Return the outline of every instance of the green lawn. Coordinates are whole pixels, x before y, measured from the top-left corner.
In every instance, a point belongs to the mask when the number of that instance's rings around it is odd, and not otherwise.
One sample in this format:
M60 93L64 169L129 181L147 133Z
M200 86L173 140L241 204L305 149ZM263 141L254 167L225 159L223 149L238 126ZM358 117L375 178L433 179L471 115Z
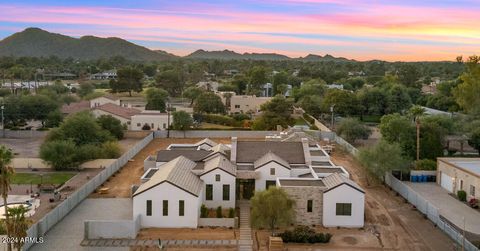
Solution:
M61 184L67 181L71 178L77 174L70 172L50 172L48 173L43 173L43 179L40 175L40 173L16 173L14 174L12 183L15 184L40 184L41 182L44 184Z
M302 118L298 118L296 119L295 120L295 125L306 125L308 126L307 122Z

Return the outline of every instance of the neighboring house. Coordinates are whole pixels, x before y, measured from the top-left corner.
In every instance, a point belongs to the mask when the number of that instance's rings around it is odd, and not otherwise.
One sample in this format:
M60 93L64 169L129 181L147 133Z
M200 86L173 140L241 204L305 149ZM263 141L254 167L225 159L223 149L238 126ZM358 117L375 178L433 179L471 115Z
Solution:
M474 198L479 199L480 179L480 158L437 158L437 183L449 192L456 194L460 190L467 192L467 199Z
M273 90L273 86L271 83L267 83L263 85L261 91L261 97L274 97L275 95ZM292 85L289 84L288 83L286 92L283 94L285 97L289 97L291 95Z
M222 101L229 111L231 113L250 113L254 114L259 112L262 104L266 103L272 99L271 97L257 97L254 95L236 95L232 92L227 92L231 94L230 97L224 96L225 92L217 92L216 94L221 97Z
M95 117L99 117L103 115L110 115L117 119L121 121L122 124L127 125L127 129L131 129L131 117L137 114L140 114L140 111L136 109L124 107L115 104L109 103L105 103L105 104L93 107L92 109L92 113L93 113Z
M111 95L108 94L101 97L95 98L91 100L90 101L90 107L93 108L106 104L113 104L119 106L121 105L120 100L118 97Z
M331 84L327 85L327 88L330 89L336 89L343 90L344 88L343 84Z
M343 168L334 165L327 154L319 145L304 138L299 141L240 141L234 136L230 145L219 144L207 138L194 144L172 144L165 150L158 151L156 156L149 156L145 159L144 174L141 179L143 183L133 192L134 217L141 215L141 227L187 227L194 228L198 226L198 213L203 203L208 208L235 208L235 201L239 200L250 199L254 192L264 190L271 186L283 187L295 202L295 222L300 225L321 225L331 227L364 227L364 191L354 182L348 178L348 174ZM192 210L188 217L185 211L187 207ZM168 207L168 213L164 213L164 207Z
M62 114L66 116L72 114L83 111L87 111L90 110L90 102L88 101L78 101L80 102L76 102L68 104L64 104L61 108L61 110Z
M198 87L208 91L214 91L214 92L218 91L219 83L215 81L201 81L196 84L197 88Z
M117 71L115 70L108 70L110 71L106 71L99 73L91 74L90 77L91 80L103 80L116 79L117 77Z
M130 129L133 130L142 130L145 124L149 126L151 130L164 130L168 129L168 123L172 124L172 118L170 115L170 122L169 119L169 115L166 113L162 113L159 111L155 111L145 110L140 113L134 114L131 118L131 124Z

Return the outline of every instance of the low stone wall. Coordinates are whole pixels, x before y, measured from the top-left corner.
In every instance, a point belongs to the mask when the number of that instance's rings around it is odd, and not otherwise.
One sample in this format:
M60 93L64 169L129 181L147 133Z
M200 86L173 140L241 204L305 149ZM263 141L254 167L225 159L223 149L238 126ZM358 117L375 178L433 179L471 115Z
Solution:
M100 239L104 238L113 239L118 239L127 238L132 239L136 238L136 236L140 228L140 218L139 216L134 220L88 220L84 222L84 239Z
M198 226L201 227L231 227L233 228L237 226L238 224L238 218L236 217L234 218L199 218L198 221Z

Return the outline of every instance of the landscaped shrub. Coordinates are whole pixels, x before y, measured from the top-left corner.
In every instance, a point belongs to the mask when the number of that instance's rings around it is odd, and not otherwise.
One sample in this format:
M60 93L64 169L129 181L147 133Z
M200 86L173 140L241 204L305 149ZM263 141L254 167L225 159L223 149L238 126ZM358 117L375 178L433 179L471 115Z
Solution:
M331 240L332 235L328 233L317 233L311 228L307 226L298 226L292 231L288 230L278 235L278 236L282 238L283 242L288 243L288 242L299 243L327 243Z
M249 120L250 118L250 116L246 114L241 113L237 113L239 114L235 114L231 116L237 121Z
M423 159L415 162L415 166L416 170L436 170L436 162L433 160L427 159Z
M234 208L230 208L228 214L228 218L234 218L235 216L235 212Z
M220 205L218 208L217 206L216 213L216 217L219 218L223 218L222 209L222 208Z
M208 216L208 208L204 205L202 203L201 208L201 213L200 211L201 216L199 217L203 218L207 218Z
M151 130L150 124L149 126L146 122L142 127L141 129L144 130Z
M465 191L461 190L457 191L457 196L459 200L464 202L466 201L466 197L467 195Z

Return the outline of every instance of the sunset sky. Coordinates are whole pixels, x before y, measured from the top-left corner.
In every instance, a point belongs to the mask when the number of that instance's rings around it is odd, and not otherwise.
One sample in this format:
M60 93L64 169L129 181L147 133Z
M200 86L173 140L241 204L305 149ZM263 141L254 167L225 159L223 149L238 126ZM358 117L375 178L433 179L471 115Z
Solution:
M63 1L31 0L25 1L0 1L0 39L29 27L38 27L49 31L77 37L85 35L93 35L103 37L120 37L152 49L161 49L179 55L186 55L198 49L213 50L229 49L239 52L274 52L294 57L305 56L310 53L322 55L328 54L361 60L380 59L392 61L447 60L455 60L455 56L480 54L480 0L396 0L392 1L370 0L295 0L189 1L181 0L159 1L139 0L135 1L75 0Z

